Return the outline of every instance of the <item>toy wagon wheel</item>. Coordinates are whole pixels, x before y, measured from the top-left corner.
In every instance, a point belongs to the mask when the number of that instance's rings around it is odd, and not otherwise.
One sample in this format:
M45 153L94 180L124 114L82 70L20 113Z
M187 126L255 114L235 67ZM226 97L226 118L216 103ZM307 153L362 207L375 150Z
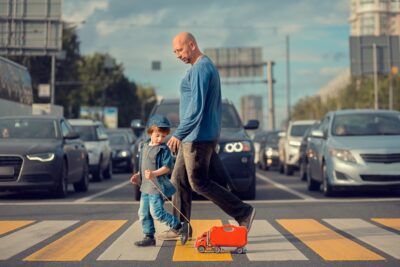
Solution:
M213 251L216 253L220 253L221 251L221 247L215 246L217 247L213 247Z
M201 253L204 253L205 251L205 247L204 246L200 246L196 249Z
M239 247L236 249L236 253L240 254L244 253L244 248L243 247Z

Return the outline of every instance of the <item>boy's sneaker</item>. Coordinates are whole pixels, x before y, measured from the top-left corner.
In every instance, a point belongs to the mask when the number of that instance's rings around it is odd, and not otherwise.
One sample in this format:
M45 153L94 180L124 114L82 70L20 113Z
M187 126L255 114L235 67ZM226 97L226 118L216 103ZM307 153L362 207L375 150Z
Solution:
M252 209L249 215L242 220L238 221L238 223L241 227L242 226L246 227L248 232L250 231L253 221L255 217L256 212L254 207L250 208Z
M134 244L139 247L142 247L155 246L156 242L155 239L148 236L144 237L144 239L140 241L136 241Z

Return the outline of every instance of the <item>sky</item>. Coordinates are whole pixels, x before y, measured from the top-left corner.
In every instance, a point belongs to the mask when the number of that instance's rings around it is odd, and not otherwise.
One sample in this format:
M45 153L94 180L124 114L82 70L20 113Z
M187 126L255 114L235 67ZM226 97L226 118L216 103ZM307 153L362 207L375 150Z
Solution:
M287 114L286 87L287 83L286 60L286 35L290 41L290 100L292 106L302 97L315 95L320 89L340 72L349 67L349 12L350 0L245 0L214 1L208 0L194 1L166 0L63 0L63 20L77 25L79 39L81 43L81 54L86 55L97 52L108 53L124 66L125 75L137 84L154 86L158 95L165 98L179 97L179 88L181 80L190 67L179 61L172 52L171 41L178 32L187 31L194 35L201 50L208 48L262 47L263 61L274 60L274 97L277 129ZM237 78L222 78L222 97L231 100L240 113L240 98L244 95L258 95L262 98L265 130L268 123L268 110L267 85L262 83L244 83L237 85L227 84L223 82L242 80ZM161 61L161 71L150 70L152 61ZM254 81L266 80L265 77L243 79Z

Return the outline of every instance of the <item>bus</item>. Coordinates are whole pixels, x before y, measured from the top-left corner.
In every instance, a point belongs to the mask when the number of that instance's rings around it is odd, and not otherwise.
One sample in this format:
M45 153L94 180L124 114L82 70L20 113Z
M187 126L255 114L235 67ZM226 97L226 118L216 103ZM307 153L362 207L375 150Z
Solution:
M2 57L0 57L0 116L25 115L32 115L32 109L33 97L31 77L26 67L23 66Z

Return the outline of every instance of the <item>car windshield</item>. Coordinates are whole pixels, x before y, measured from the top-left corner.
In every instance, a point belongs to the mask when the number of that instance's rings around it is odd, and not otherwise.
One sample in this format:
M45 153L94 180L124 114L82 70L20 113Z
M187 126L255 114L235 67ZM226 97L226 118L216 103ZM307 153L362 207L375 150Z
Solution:
M25 118L21 119L0 119L0 138L5 139L54 139L58 137L57 124L55 120L51 119L34 119Z
M79 132L80 138L84 141L96 141L98 140L96 132L96 127L90 126L78 126L74 125L73 128L78 134Z
M179 103L163 103L158 105L154 113L165 116L169 119L172 128L176 128L179 124ZM222 109L221 128L238 128L241 126L241 122L236 111L232 105L227 104L223 104Z
M292 125L290 133L290 136L300 137L304 135L307 130L311 125Z
M109 134L109 137L110 145L121 145L128 144L128 140L126 136L121 134Z
M332 127L332 135L339 136L355 136L378 135L400 135L400 115L391 113L366 113L362 114L347 114L339 115L335 116Z
M269 133L267 137L267 143L271 143L272 144L276 143L276 145L279 141L279 132L274 132L276 133Z

